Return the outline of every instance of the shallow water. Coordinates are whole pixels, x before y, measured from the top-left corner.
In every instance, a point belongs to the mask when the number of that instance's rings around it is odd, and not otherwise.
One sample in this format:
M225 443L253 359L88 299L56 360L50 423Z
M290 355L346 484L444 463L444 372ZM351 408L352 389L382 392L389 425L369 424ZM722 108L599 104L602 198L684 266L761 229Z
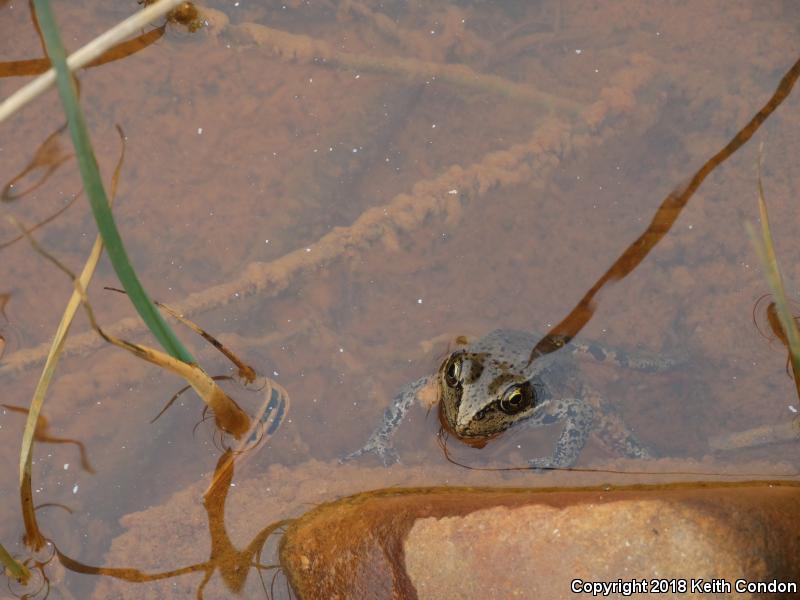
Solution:
M447 462L436 442L436 415L418 407L397 434L402 467L385 470L370 458L340 467L335 459L363 444L394 391L436 368L455 335L479 336L497 327L544 331L565 317L590 287L644 229L667 194L683 183L761 108L798 55L797 10L789 3L692 3L682 6L629 3L592 7L562 2L322 2L210 3L211 28L191 34L171 24L162 39L139 53L81 73L82 97L102 171L109 177L120 150L114 124L126 131L126 154L115 213L133 263L152 296L171 305L225 282L241 282L239 293L209 293L194 319L287 389L292 400L289 418L259 454L240 471L228 499L225 525L238 548L247 544L257 529L345 493L399 484L542 485L598 483L612 475L470 472ZM683 366L667 374L641 374L588 364L582 371L661 459L650 464L623 462L591 442L581 456L579 467L763 475L792 473L799 454L796 441L714 455L708 438L791 420L799 407L780 342L767 342L753 323L753 305L768 288L742 224L757 219L755 167L760 143L765 144L764 186L788 293L798 299L800 248L795 241L800 119L795 91L742 149L707 178L664 239L631 275L604 290L581 337L633 352L689 357ZM67 504L40 510L40 526L62 551L87 564L159 570L206 560L210 546L200 498L219 455L209 425L192 428L202 417L201 402L187 393L154 425L147 423L182 384L116 349L95 345L64 360L44 409L54 435L83 441L96 475L81 471L74 445L37 445L34 472L35 502ZM10 293L1 330L9 345L0 365L5 404L27 405L38 376L35 368L12 367L19 351L49 340L71 289L69 281L21 242L3 250L0 293ZM4 183L24 169L39 146L63 122L54 91L0 125L0 174ZM72 269L79 269L94 238L94 223L82 198L37 237ZM527 432L476 449L450 444L458 460L474 466L516 466L551 449L555 432ZM71 50L131 13L134 3L57 4L65 41ZM65 163L38 190L5 207L30 224L50 214L81 187L73 162ZM20 60L42 56L25 3L0 4L0 60ZM104 597L113 592L140 598L142 587L52 568L53 587L66 597ZM101 289L117 282L107 263L101 263L90 294L101 323L109 325L133 313L124 298ZM16 489L4 485L0 541L23 554ZM6 465L16 465L23 420L18 412L0 412L0 455ZM211 374L230 372L223 359L180 331ZM198 574L150 585L156 594L197 589ZM272 265L265 280L253 263L270 263L296 250L297 256ZM0 79L2 98L21 86L22 78ZM217 573L205 597L226 596ZM475 73L436 68L430 65L468 65ZM252 596L260 589L253 575L246 588ZM89 328L81 315L73 332ZM0 242L13 234L1 225ZM618 476L628 484L644 477Z

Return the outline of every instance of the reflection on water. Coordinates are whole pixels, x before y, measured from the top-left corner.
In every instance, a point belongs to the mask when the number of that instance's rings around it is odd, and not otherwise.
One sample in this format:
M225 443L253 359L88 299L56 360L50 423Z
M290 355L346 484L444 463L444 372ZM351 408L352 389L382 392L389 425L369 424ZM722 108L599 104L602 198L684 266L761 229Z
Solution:
M749 323L752 303L764 287L740 223L754 214L753 151L746 145L696 188L721 160L704 165L691 183L671 193L764 105L800 52L786 4L665 6L634 3L588 6L554 2L361 2L210 3L210 29L191 34L168 27L139 52L82 73L83 96L103 171L110 174L115 153L114 122L125 126L129 150L115 213L139 273L152 294L198 320L292 394L292 412L273 438L230 481L223 534L205 535L214 502L198 503L218 459L210 434L191 432L202 411L196 399L182 396L155 424L146 423L173 393L176 383L98 343L94 333L80 334L47 403L50 426L56 437L84 441L97 476L63 469L75 448L38 448L34 472L33 501L68 505L74 514L54 509L36 515L68 564L143 574L195 569L181 578L131 585L52 569L53 587L78 597L194 595L204 581L207 598L242 584L245 597L265 594L256 577L242 578L260 530L335 495L398 484L531 485L589 484L593 473L533 474L462 470L449 464L436 445L436 414L413 408L398 432L399 467L384 470L367 462L339 466L336 457L359 446L395 391L437 368L444 354L421 343L460 334L480 336L499 327L597 339L607 346L658 354L687 348L692 362L679 376L648 376L601 366L593 368L592 380L659 457L652 470L785 473L796 459L796 444L751 447L714 458L707 439L789 419L793 390L780 359L761 344ZM5 313L26 351L5 352L0 369L7 403L24 407L38 375L30 367L40 361L70 287L46 269L24 243L3 248L3 293L13 294ZM786 264L800 264L791 240L797 190L792 160L800 151L796 102L791 96L756 133L770 142L765 180ZM45 97L3 126L0 182L23 173L63 117ZM45 245L71 266L80 263L94 234L87 210L78 202L36 233ZM465 465L497 469L548 452L555 440L540 434L502 437L480 450L464 448ZM43 221L80 187L65 163L20 202L7 206L28 223ZM59 8L67 40L85 40L136 8L108 2L97 8L72 4ZM20 6L0 3L8 44L0 49L3 64L42 56L36 35ZM91 298L104 328L130 340L141 334L125 303L97 290L116 281L103 269ZM0 540L11 545L20 532L16 491L0 510ZM623 471L631 466L589 443L577 465ZM5 463L16 464L18 436L6 435L0 447ZM222 360L201 348L196 354L208 371L225 372ZM16 77L0 80L3 97L20 84ZM0 424L16 432L18 418Z
M240 593L251 571L256 571L265 596L273 597L278 566L262 564L261 555L267 539L287 525L289 520L278 521L260 529L243 550L238 550L229 538L225 525L225 502L231 487L234 471L229 450L219 458L213 484L203 496L203 505L206 512L211 542L211 552L208 561L158 573L145 573L135 568L97 567L87 565L70 557L56 549L59 560L69 570L78 573L92 575L102 575L129 582L138 583L165 580L196 572L203 572L203 577L197 589L197 597L202 599L204 589L217 570L227 589L234 594ZM273 572L268 586L263 575L264 570Z

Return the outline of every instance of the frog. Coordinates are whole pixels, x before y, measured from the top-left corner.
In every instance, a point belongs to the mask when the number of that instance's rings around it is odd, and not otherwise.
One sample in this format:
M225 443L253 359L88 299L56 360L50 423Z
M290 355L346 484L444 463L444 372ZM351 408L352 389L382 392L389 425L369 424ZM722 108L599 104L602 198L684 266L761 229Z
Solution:
M431 384L435 384L439 417L443 429L469 445L480 447L511 428L535 428L562 423L562 429L551 456L530 458L527 465L533 470L568 469L576 463L590 433L595 433L601 442L623 456L635 459L652 459L652 453L633 433L597 391L579 379L577 357L585 356L620 367L661 373L678 362L670 358L632 356L591 342L568 341L554 336L555 351L545 353L534 350L542 337L530 332L498 329L471 343L462 338L462 345L450 353L441 363L436 373L422 377L405 386L394 396L379 425L361 448L342 457L341 461L346 462L366 454L376 454L386 466L399 462L399 457L392 444L392 437L415 402L420 391Z

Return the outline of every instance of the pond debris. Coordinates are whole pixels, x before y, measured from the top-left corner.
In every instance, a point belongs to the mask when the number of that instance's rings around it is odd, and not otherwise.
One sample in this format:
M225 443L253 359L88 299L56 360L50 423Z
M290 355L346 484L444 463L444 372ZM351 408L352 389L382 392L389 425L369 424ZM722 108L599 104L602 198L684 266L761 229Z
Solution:
M391 250L396 248L396 235L410 233L436 217L453 224L458 221L464 205L500 188L529 183L534 179L540 180L560 165L565 155L601 145L617 133L621 125L619 117L637 109L630 99L657 74L652 60L643 55L632 55L627 66L609 79L609 85L600 92L599 99L585 110L581 122L552 116L542 122L527 142L516 144L506 149L489 152L481 159L465 168L455 163L434 178L417 181L408 193L401 193L385 204L368 208L350 226L334 228L314 243L315 252L305 252L307 244L271 262L255 261L246 266L238 278L194 293L172 307L178 312L189 317L250 296L275 297L288 288L296 278L381 243ZM9 354L0 365L0 376L14 374L39 364L46 356L50 345L42 344ZM102 343L91 330L71 337L64 349L66 356L78 355L98 348ZM112 336L130 337L145 330L138 318L128 317L103 329ZM449 194L452 189L460 190L458 194Z
M195 5L191 2L183 2L173 9L167 14L167 21L173 23L185 26L189 32L194 32L200 29L204 26L204 17ZM159 0L138 0L139 3L146 7L155 3Z
M228 18L223 12L207 9L208 16L214 23L213 34L223 34L239 45L253 45L279 59L290 62L305 63L378 73L388 73L420 81L440 81L474 91L491 93L522 102L535 104L549 111L576 117L587 107L574 100L543 91L529 84L520 83L492 74L480 73L467 65L428 61L407 57L376 56L368 54L339 51L326 41L265 26L257 23L249 22L231 25Z

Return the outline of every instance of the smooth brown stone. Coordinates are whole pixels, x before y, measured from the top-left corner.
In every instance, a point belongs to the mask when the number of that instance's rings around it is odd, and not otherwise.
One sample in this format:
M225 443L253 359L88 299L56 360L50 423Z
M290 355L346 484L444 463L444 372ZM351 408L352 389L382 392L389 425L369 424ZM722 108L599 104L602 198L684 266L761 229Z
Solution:
M302 600L322 598L339 599L380 598L406 599L517 598L592 598L592 594L573 594L570 589L571 580L600 581L669 579L686 581L687 593L657 594L661 597L702 598L731 597L725 594L691 592L691 579L724 580L733 585L736 580L793 582L800 586L800 485L795 483L757 482L730 484L684 484L576 490L439 488L382 490L349 497L314 509L290 525L280 545L281 563L297 596ZM790 594L770 594L769 598L796 597ZM735 597L762 597L744 593Z

